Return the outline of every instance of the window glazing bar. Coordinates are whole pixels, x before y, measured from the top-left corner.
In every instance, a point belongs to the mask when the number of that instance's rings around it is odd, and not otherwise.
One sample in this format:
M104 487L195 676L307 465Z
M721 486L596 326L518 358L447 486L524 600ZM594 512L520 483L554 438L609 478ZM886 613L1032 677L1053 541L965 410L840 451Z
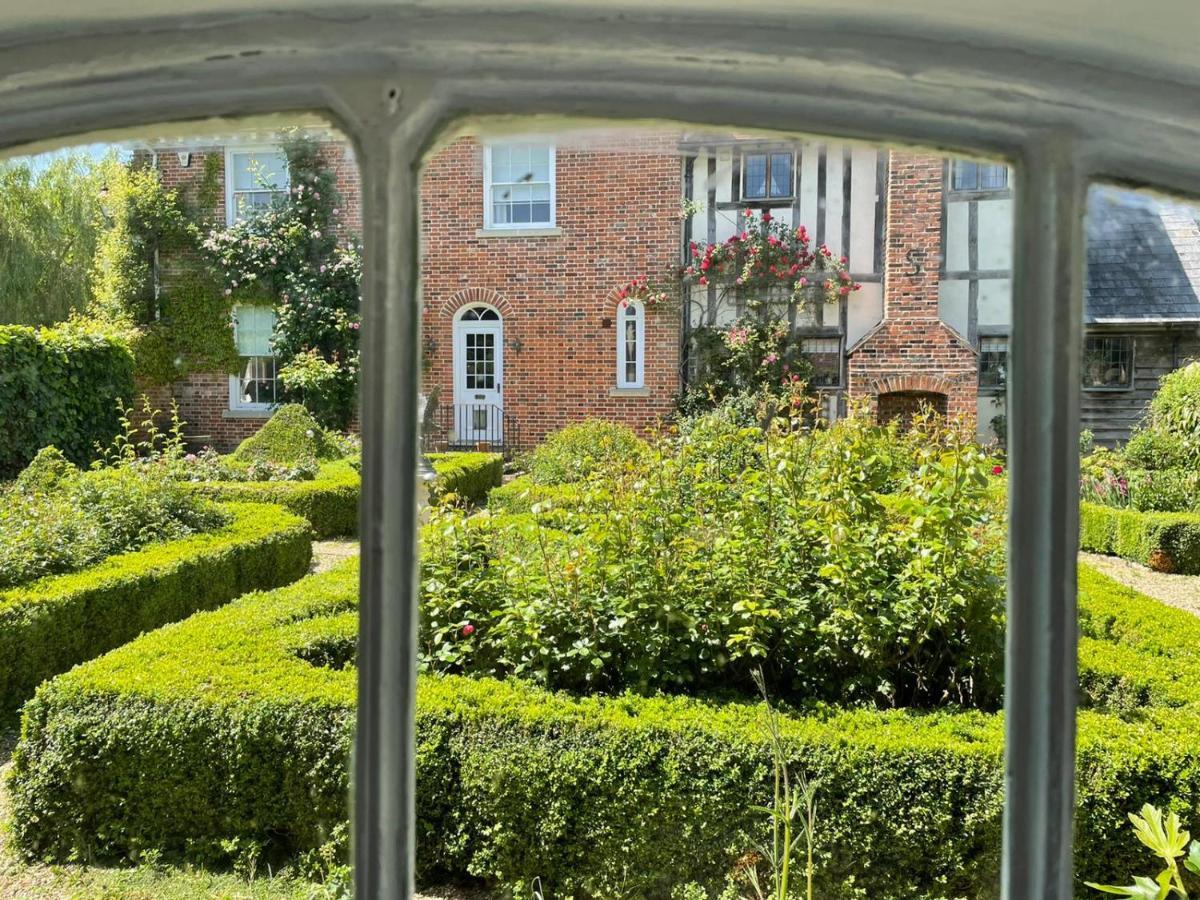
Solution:
M1072 140L1057 137L1029 148L1016 178L1013 290L1013 318L1008 385L1009 465L1009 536L1006 680L1006 789L1003 836L1002 893L1004 900L1071 900L1073 896L1072 836L1077 659L1076 576L1078 537L1078 447L1084 246L1085 182Z
M358 720L352 768L352 854L356 897L362 900L408 900L414 893L416 629L417 625L417 503L419 344L420 319L417 292L417 198L413 159L397 140L380 136L361 147L364 240L362 398L363 461L360 518L361 557L358 668Z

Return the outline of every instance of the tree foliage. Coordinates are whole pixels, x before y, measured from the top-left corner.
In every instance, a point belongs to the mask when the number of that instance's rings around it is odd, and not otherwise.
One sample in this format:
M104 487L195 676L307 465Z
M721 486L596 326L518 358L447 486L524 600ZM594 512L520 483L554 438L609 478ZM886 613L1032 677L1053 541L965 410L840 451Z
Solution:
M90 295L90 270L103 225L100 212L101 173L91 160L80 154L59 157L40 170L26 161L0 165L0 270L3 274L3 291L0 295L0 324L44 325L59 322L88 307Z

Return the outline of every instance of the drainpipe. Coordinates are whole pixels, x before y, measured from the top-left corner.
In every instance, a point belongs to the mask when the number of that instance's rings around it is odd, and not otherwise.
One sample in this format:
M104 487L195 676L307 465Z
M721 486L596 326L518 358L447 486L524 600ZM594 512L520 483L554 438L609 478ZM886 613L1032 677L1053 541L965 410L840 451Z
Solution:
M681 393L687 388L690 374L691 289L689 284L681 291L682 315L681 353L680 361ZM694 171L695 155L688 155L684 162L683 194L687 201L692 201L694 190ZM690 262L689 247L693 235L692 215L688 214L684 219L682 239L682 257L685 265Z
M151 311L151 319L159 320L161 311L160 298L161 286L159 248L156 240L153 252L152 269L153 307ZM152 153L152 168L157 172L159 168L158 153L155 149Z

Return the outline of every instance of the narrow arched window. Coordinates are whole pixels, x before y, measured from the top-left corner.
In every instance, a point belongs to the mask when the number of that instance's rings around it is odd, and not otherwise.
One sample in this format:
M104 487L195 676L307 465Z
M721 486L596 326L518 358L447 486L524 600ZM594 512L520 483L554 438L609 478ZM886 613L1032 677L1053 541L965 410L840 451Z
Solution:
M624 389L644 387L645 323L644 307L640 303L624 302L618 307L617 350L617 387Z

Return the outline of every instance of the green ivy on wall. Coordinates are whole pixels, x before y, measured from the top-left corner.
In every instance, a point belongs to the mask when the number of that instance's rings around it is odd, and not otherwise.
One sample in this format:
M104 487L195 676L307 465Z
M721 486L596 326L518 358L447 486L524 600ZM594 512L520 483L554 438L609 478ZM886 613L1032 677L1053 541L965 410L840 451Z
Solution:
M181 379L194 372L236 372L238 359L231 323L233 301L222 292L216 282L198 265L193 270L172 278L162 301L162 318L142 327L133 343L138 375L152 384L167 384Z

